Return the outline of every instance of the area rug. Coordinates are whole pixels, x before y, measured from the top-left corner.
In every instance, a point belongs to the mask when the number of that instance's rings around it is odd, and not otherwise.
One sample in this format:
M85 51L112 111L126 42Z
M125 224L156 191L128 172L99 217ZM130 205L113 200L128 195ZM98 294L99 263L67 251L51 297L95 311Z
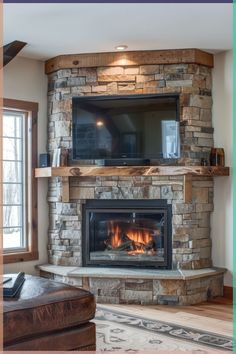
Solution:
M232 338L217 334L169 323L162 321L139 317L121 312L108 309L98 306L95 319L97 339L97 351L129 351L133 352L140 351L205 351L223 351L227 352L233 350Z

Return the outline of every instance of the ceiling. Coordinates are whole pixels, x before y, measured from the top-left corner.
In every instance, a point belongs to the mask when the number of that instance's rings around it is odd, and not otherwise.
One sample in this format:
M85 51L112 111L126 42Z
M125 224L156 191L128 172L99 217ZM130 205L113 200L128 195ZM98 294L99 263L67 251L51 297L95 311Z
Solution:
M105 52L113 52L116 45L123 44L128 46L128 50L148 50L190 48L199 48L214 53L226 50L232 49L232 14L233 4L201 3L184 4L180 3L175 4L159 3L147 4L133 3L120 4L110 3L90 4L86 3L68 4L47 4L27 3L15 4L4 4L4 44L17 40L28 42L27 46L20 52L21 56L43 60L62 54L71 54Z

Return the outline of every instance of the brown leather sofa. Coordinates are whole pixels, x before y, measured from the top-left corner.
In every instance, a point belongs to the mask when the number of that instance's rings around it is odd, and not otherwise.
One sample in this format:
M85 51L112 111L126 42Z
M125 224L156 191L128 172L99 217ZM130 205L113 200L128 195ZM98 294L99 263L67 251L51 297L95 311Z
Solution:
M19 297L16 299L4 300L3 307L3 320L4 350L38 351L58 351L77 350L82 351L87 350L91 351L96 350L95 324L89 321L95 317L95 301L94 297L90 292L43 278L32 276L26 276L26 279L21 290Z

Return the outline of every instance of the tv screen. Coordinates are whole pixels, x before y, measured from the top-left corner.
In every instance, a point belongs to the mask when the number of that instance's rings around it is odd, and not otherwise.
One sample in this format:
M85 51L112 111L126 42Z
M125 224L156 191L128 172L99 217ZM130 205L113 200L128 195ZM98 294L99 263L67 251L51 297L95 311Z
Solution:
M129 96L109 96L77 97L72 99L72 113L73 127L72 131L73 139L73 159L78 160L99 159L167 159L180 157L179 126L179 95L131 95Z

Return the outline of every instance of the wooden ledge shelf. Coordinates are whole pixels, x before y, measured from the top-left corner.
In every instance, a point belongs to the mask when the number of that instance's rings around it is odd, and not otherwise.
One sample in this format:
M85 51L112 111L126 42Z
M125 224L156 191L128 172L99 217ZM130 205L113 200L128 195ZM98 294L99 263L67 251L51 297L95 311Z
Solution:
M62 197L62 202L69 202L69 177L91 177L102 176L106 177L113 176L184 176L184 202L189 204L192 200L192 177L196 176L206 177L229 176L229 167L211 166L99 166L93 165L89 166L80 166L58 167L35 168L35 177L38 178L62 177L62 189L61 193Z

